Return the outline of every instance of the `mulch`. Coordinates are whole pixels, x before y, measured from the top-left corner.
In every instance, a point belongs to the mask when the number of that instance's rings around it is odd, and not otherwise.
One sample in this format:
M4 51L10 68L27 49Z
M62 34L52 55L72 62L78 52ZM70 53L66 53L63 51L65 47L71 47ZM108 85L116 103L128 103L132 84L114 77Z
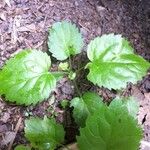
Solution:
M54 22L65 20L68 20L76 24L79 28L84 38L85 44L84 50L86 50L86 46L90 40L97 36L104 34L111 33L121 34L130 40L134 47L136 53L148 60L150 60L150 1L146 0L112 0L114 1L106 0L30 0L1 0L0 3L0 69L9 58L23 49L32 48L38 49L44 51L48 51L47 42L48 30ZM66 137L66 143L70 143L75 141L75 134L78 134L77 128L71 116L73 114L69 108L66 112L60 107L60 101L63 99L71 100L76 94L76 93L71 82L70 82L65 78L59 82L57 88L49 99L35 106L30 106L26 107L22 106L17 106L4 101L4 97L0 99L0 149L5 150L9 147L13 147L20 143L27 144L27 142L24 136L24 119L30 116L36 116L43 117L44 115L51 116L52 112L51 110L54 109L56 113L55 118L56 116L57 121L63 123L67 132ZM140 109L138 117L140 125L142 124L144 131L144 141L150 142L150 75L149 73L136 85L129 85L123 92L124 95L131 95L137 98L140 103ZM110 91L106 89L97 87L95 88L90 84L86 84L86 80L84 80L84 74L78 81L82 80L85 84L80 87L81 91L88 90L95 91L107 101L109 101L115 97L115 91ZM76 63L79 60L85 63L86 59L85 55L80 55L75 58ZM57 67L58 62L54 60L53 68ZM18 120L22 120L19 123L19 128L17 128ZM12 144L10 144L14 137L15 138ZM55 99L52 104L52 99Z

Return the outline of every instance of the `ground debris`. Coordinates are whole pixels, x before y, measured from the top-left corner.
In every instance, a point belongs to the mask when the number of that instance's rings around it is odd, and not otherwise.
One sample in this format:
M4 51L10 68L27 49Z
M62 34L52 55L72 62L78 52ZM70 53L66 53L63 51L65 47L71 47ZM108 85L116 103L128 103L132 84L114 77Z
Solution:
M85 44L84 51L90 40L97 36L113 32L117 34L120 33L129 39L134 46L137 53L149 60L150 60L149 45L150 44L149 37L149 5L150 1L142 1L132 0L120 1L116 0L112 1L106 1L94 0L93 1L89 0L44 0L45 1L37 0L0 0L0 67L2 67L7 60L16 53L17 53L26 48L36 48L44 51L48 51L47 42L47 36L49 28L55 22L63 20L73 21L79 27L85 40ZM26 143L23 130L24 126L23 122L25 118L32 116L42 117L45 115L50 116L54 114L59 122L63 122L63 118L65 120L67 135L66 142L74 142L77 127L75 125L71 117L71 109L67 110L66 115L59 107L60 101L64 99L70 100L76 96L74 86L64 78L58 84L57 89L53 92L55 106L51 108L49 100L43 102L34 107L33 106L25 107L7 103L0 99L0 140L3 140L3 144L9 144L10 141L13 141L16 124L20 117L23 119L14 141L15 145L22 143ZM143 79L142 85L126 89L126 95L133 95L140 101L139 122L143 125L145 134L144 141L150 141L150 80L149 75ZM82 79L84 85L80 86L81 91L94 91L96 92L109 102L115 97L115 91L111 91L103 88L93 88L93 85L88 83L85 78L79 78L79 84ZM75 62L81 61L85 63L88 59L85 57L78 57ZM8 146L0 146L0 149L4 150L8 148ZM55 114L51 113L55 111Z

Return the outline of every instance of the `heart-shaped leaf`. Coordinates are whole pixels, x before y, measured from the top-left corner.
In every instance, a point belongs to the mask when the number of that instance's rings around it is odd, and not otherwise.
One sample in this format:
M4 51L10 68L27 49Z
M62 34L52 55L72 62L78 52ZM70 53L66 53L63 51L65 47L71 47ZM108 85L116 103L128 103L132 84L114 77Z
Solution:
M84 127L86 122L86 120L88 116L88 115L92 115L96 110L101 108L102 104L102 100L99 96L99 95L96 94L91 92L87 92L83 94L82 98L77 97L73 99L72 98L71 105L69 106L74 107L73 114L73 116L76 122L79 126Z
M114 104L109 107L105 105L98 110L93 114L88 116L87 120L86 121L86 125L84 128L80 128L80 136L77 137L77 142L80 150L131 150L136 150L139 148L141 137L142 139L142 130L139 126L136 120L130 114L126 106L118 100L119 101L115 101L115 106Z
M109 89L118 89L125 88L128 82L135 83L139 80L143 79L142 78L146 73L150 66L150 63L149 63L140 56L134 54L133 51L132 47L130 46L128 41L121 37L121 35L107 34L109 35L104 35L93 40L88 46L88 51L87 53L89 58L91 62L88 63L86 67L89 68L90 71L87 77L91 82L100 86L103 86Z
M6 100L8 100L12 102L16 102L18 104L23 104L27 105L34 104L45 99L49 97L50 92L55 88L56 84L56 80L54 76L48 71L51 64L50 58L47 54L40 51L34 50L24 50L16 55L15 57L8 60L6 64L2 69L0 72L0 95L5 95Z
M62 141L63 143L65 132L64 134L64 130L62 126L62 125L56 123L54 119L49 119L46 117L43 118L45 119L35 118L30 118L30 119L25 121L25 136L31 143L31 144L34 148L38 148L40 150L53 150L57 147L55 146L61 145Z
M71 22L63 21L61 22L59 22L55 23L49 31L49 35L48 40L49 38L48 42L49 50L52 54L52 56L59 60L63 60L67 59L70 55L74 55L80 53L83 45L83 40L81 34L78 29L75 25L70 23Z

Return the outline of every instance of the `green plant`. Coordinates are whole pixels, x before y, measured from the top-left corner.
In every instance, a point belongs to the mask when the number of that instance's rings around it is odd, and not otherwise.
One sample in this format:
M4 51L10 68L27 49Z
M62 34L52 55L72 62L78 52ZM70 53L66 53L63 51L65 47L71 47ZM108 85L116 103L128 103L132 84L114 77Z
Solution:
M102 99L97 94L89 92L87 92L80 98L81 97L77 97L73 99L72 98L71 105L69 106L74 107L73 116L74 117L76 122L79 126L84 127L86 123L86 118L87 120L88 115L92 115L96 110L100 110L102 106L103 102L102 104Z
M27 147L27 146L20 145L15 148L15 150L22 150L27 149L27 150L32 148L42 150L52 150L56 148L56 146L60 146L64 139L64 130L61 124L56 123L54 119L48 119L45 115L44 119L36 118L30 118L30 119L25 121L25 136L30 142L30 146Z
M93 114L89 115L86 121L86 125L84 128L80 128L80 136L77 137L77 141L79 148L79 149L84 150L91 150L89 149L96 150L137 150L139 147L139 142L142 136L142 132L141 128L137 125L137 121L130 115L127 109L120 101L121 100L114 100L109 106L109 107L105 105L102 106L101 109L95 111Z
M19 145L14 149L17 150L31 150L31 148L23 145Z
M88 80L89 80L95 84L100 85L98 86L103 86L109 89L116 89L125 88L128 81L129 82L135 83L139 80L142 79L150 65L149 64L148 62L141 57L135 54L134 55L133 48L128 44L130 43L119 35L110 34L108 35L104 35L100 37L95 38L88 46L87 55L91 62L87 64L86 69L87 67L90 71L88 75Z
M5 66L3 67L1 72L0 73L0 95L4 95L6 96L6 100L8 100L12 102L16 102L18 104L24 104L26 105L35 104L40 101L49 97L49 92L55 88L56 86L56 80L55 75L48 71L51 64L50 58L47 54L40 51L34 50L24 50L18 54L13 58L7 61Z
M49 71L51 64L50 57L45 53L35 50L24 50L9 60L7 62L0 72L0 95L4 95L9 101L27 105L35 104L49 97L50 92L56 87L56 82L65 74L73 82L79 97L74 98L71 102L70 107L74 107L73 112L73 116L80 129L80 136L77 136L77 142L79 149L84 150L92 149L93 150L137 150L139 145L140 140L142 137L142 132L137 122L136 115L138 108L137 103L131 98L124 99L120 97L113 100L109 106L103 103L101 98L95 93L89 92L81 93L77 85L76 80L78 74L78 70L74 70L72 64L72 57L80 53L83 46L83 40L81 34L77 28L69 22L63 21L54 24L49 31L48 45L49 50L56 59L60 60L64 60L68 59L68 62L61 62L58 67L58 72ZM88 46L87 55L90 61L85 67L89 69L89 73L87 79L96 85L105 87L109 89L119 90L126 87L128 82L135 83L145 75L150 66L150 64L140 56L134 54L133 49L130 45L129 42L120 35L109 34L107 35L103 35L94 39ZM56 122L52 119L47 119L46 117L42 120L37 118L33 118L25 121L25 136L31 143L31 147L38 149L53 149L63 144L64 132L61 126L56 124ZM15 149L25 149L29 148L21 145ZM84 68L78 68L80 71ZM59 130L61 134L57 134ZM43 138L38 139L39 136Z
M64 60L71 56L69 55L74 55L80 53L83 45L83 40L81 34L80 34L78 29L75 25L68 22L62 21L64 22L61 22L55 23L49 31L49 38L48 42L49 50L52 54L52 56L59 60Z
M31 143L32 147L37 148L42 150L43 149L55 149L57 145L59 145L62 141L63 143L64 137L64 130L62 126L62 125L57 124L54 119L49 119L46 117L45 116L43 120L38 118L31 118L30 120L26 120L25 123L25 136Z

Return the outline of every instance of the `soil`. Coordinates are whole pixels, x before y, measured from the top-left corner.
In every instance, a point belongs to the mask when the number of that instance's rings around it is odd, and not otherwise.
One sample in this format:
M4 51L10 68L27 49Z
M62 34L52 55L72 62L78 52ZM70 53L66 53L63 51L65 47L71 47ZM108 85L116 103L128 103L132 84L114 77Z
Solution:
M114 1L106 0L30 0L0 0L0 67L2 67L7 60L16 53L18 53L21 49L30 48L35 48L43 51L47 51L47 36L49 27L55 22L64 20L68 20L76 24L79 28L85 40L85 45L84 50L86 50L86 46L90 40L97 36L108 33L112 33L120 34L129 39L134 46L136 53L144 57L145 59L150 60L150 1L146 0L112 0ZM75 142L75 135L78 134L78 128L72 118L72 111L69 107L65 112L60 105L60 100L65 99L70 100L77 95L72 83L67 80L67 78L63 78L58 84L57 88L51 95L49 99L35 106L30 106L26 107L22 106L17 106L4 101L4 97L0 99L0 149L5 150L9 148L13 149L16 145L21 143L24 144L28 143L25 138L23 129L24 127L24 120L32 116L36 116L43 117L44 115L51 116L52 114L56 117L57 121L63 124L67 133L65 144ZM149 73L136 85L131 85L129 84L122 94L125 95L131 95L137 98L140 103L140 109L138 117L139 119L139 123L144 127L144 141L150 142L150 75ZM81 73L78 82L83 81L82 85L80 85L80 91L95 91L107 101L111 101L111 99L115 97L116 93L115 91L110 91L106 89L95 87L84 79L86 73ZM84 65L87 60L84 51L82 54L74 58L74 62L82 61ZM54 58L55 64L53 64L53 68L57 67L58 63ZM11 146L11 141L13 142Z

